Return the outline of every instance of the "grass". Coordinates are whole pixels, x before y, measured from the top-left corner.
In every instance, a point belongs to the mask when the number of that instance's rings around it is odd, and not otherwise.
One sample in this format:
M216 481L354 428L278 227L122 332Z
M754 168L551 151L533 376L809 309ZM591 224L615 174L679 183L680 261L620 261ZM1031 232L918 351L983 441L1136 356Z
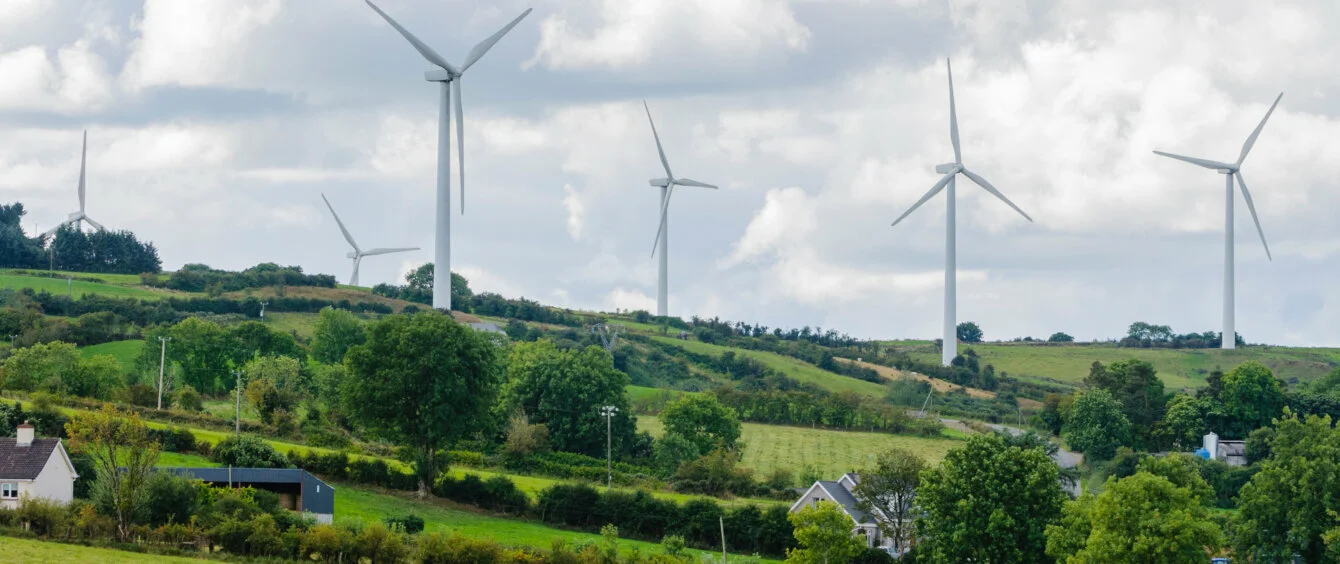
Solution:
M88 358L97 355L109 355L115 357L121 365L123 371L129 371L133 366L144 344L144 340L129 340L112 342L89 346L79 349L82 356Z
M800 360L769 352L733 348L694 341L687 341L674 338L653 336L656 341L682 348L693 353L718 356L727 351L756 360L768 367L798 381L813 384L834 393L845 392L852 392L869 397L883 398L886 391L882 385L832 373Z
M72 283L63 278L51 278L36 276L8 274L0 274L0 288L20 289L25 288L31 288L36 291L46 291L53 294L67 294L72 291L74 296L78 297L86 294L94 294L120 298L128 297L155 300L165 298L169 293L156 291L140 287L135 287L75 280Z
M5 537L0 537L0 562L48 563L53 562L95 562L102 564L160 563L200 563L200 559L138 553L113 549L92 547Z
M1047 379L1069 384L1078 384L1088 375L1090 366L1095 360L1105 364L1128 359L1144 360L1154 365L1165 385L1172 390L1198 388L1205 385L1205 377L1217 367L1227 371L1248 360L1257 360L1268 366L1283 380L1307 381L1320 377L1340 364L1340 349L1302 348L1255 346L1232 350L1210 349L1154 349L1120 348L1113 345L1037 346L1013 344L975 344L970 347L979 354L981 364L992 364L999 370L1021 378ZM921 352L911 355L919 360L934 362L939 360L938 353Z
M96 280L106 284L124 286L142 286L139 274L111 274L64 271L52 271L36 269L9 269L0 269L0 274L35 277L49 277L53 274L63 280L67 277L73 277L77 280ZM159 279L165 281L168 277L168 273L159 273Z
M831 430L784 426L742 423L742 439L745 444L743 466L753 469L756 475L766 475L775 469L784 468L798 474L808 465L826 479L835 479L843 473L864 467L872 463L876 454L894 447L910 450L933 464L938 463L951 448L958 446L963 435L958 433L939 438L927 438L879 433ZM663 434L663 427L658 418L651 416L638 416L638 427L656 436Z
M634 404L640 400L648 400L653 399L662 394L669 394L672 401L686 394L691 395L696 395L701 392L691 392L676 390L629 385L624 388L630 404Z

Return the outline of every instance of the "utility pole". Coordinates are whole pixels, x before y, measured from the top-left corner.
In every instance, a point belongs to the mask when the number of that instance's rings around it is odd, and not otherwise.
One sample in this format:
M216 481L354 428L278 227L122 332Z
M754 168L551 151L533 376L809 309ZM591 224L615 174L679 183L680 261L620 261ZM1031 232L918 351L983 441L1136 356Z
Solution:
M261 322L264 322L264 316L265 308L268 304L268 302L260 302L260 310L259 315Z
M724 530L724 519L719 515L719 524L721 533L723 556L722 560L722 564L726 564L727 560L726 540Z
M68 293L71 298L73 297L72 292L72 285L73 277L71 276L67 276L67 285Z
M612 417L618 410L616 406L607 405L601 407L601 413L607 420L607 489L612 487Z
M161 336L157 338L159 339L161 344L160 361L160 373L158 381L158 392L157 409L162 410L162 399L164 382L165 354L166 342L170 341L172 337L163 337Z
M243 373L241 370L235 370L231 372L236 377L236 398L235 433L236 435L240 436L240 404L241 384Z

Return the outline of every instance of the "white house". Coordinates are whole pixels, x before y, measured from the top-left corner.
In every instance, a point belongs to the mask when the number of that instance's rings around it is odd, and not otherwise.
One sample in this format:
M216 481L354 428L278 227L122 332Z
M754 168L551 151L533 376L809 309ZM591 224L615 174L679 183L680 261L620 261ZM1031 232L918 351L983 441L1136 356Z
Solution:
M860 480L856 473L846 473L838 481L816 481L788 510L793 513L807 506L813 506L825 501L835 503L853 522L852 534L864 537L866 547L889 549L893 548L894 542L892 538L886 538L881 532L877 524L885 518L877 512L871 514L860 510L853 490Z
M33 426L26 422L18 426L16 438L0 438L0 504L12 508L16 507L22 497L45 498L67 504L73 500L73 484L78 475L59 438L36 438Z

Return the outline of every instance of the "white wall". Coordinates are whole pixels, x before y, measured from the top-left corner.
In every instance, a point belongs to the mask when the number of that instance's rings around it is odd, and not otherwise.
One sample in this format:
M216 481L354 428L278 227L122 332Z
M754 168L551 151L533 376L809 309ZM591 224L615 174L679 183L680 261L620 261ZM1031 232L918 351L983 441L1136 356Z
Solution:
M58 445L52 452L41 472L33 482L20 482L20 492L21 497L25 494L30 497L42 497L65 503L73 502L73 488L74 476L63 455L63 447Z

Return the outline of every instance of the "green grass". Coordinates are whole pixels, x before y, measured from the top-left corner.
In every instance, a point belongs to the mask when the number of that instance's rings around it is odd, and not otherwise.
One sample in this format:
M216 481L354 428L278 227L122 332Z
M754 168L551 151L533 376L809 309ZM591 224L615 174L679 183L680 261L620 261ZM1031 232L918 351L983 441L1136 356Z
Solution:
M90 547L7 537L0 537L0 562L15 563L49 563L96 562L100 564L166 563L200 563L199 559L137 553L112 549Z
M843 473L871 465L877 453L894 447L910 450L933 464L938 463L950 449L960 445L963 435L959 433L948 434L942 438L927 438L880 433L845 431L744 423L742 427L742 439L745 444L743 466L753 469L756 475L765 476L774 469L785 468L798 475L807 464L827 479L835 479ZM658 437L663 433L663 426L657 417L650 416L638 416L638 428Z
M218 467L219 465L202 456L169 452L161 452L158 461L157 466L162 467Z
M314 335L315 327L319 314L309 313L290 313L272 312L266 311L266 323L271 329L287 333L296 332L299 336L310 339Z
M105 343L81 348L80 353L85 359L97 355L109 355L115 357L121 365L123 371L129 371L133 366L144 344L144 340L129 340Z
M635 403L641 400L647 400L652 399L661 394L668 393L673 400L685 394L692 395L696 395L701 392L694 392L630 385L625 387L626 394L630 403Z
M168 293L141 288L76 280L71 284L64 278L50 278L35 276L4 274L0 274L0 288L9 288L14 289L31 288L39 292L44 290L57 295L70 293L72 288L73 294L76 298L85 294L94 294L120 298L129 297L154 300L164 298Z
M109 274L63 271L54 271L54 275L63 281L67 277L73 277L77 280L97 280L106 284L124 286L143 286L138 274ZM8 268L0 270L0 275L8 275L38 277L51 277L52 271L36 269L17 269ZM168 273L159 273L159 279L165 281L168 277Z
M654 336L651 338L662 343L673 345L694 353L718 356L727 351L734 351L737 355L749 357L791 378L801 382L810 383L832 392L854 392L868 397L883 398L886 391L882 385L836 374L823 370L811 364L789 357L769 352L732 348L695 341L686 341L674 338Z
M1248 360L1257 360L1268 366L1283 380L1295 379L1308 381L1324 375L1340 362L1340 349L1274 347L1270 346L1248 347L1232 350L1210 349L1157 349L1119 348L1113 345L1037 346L1011 344L976 344L970 346L979 356L983 365L989 364L1016 377L1048 379L1070 384L1079 384L1088 374L1090 365L1096 360L1105 364L1128 359L1144 360L1154 365L1164 383L1172 390L1197 388L1205 385L1205 377L1217 367L1227 371ZM911 355L921 361L939 361L938 353L919 352Z

